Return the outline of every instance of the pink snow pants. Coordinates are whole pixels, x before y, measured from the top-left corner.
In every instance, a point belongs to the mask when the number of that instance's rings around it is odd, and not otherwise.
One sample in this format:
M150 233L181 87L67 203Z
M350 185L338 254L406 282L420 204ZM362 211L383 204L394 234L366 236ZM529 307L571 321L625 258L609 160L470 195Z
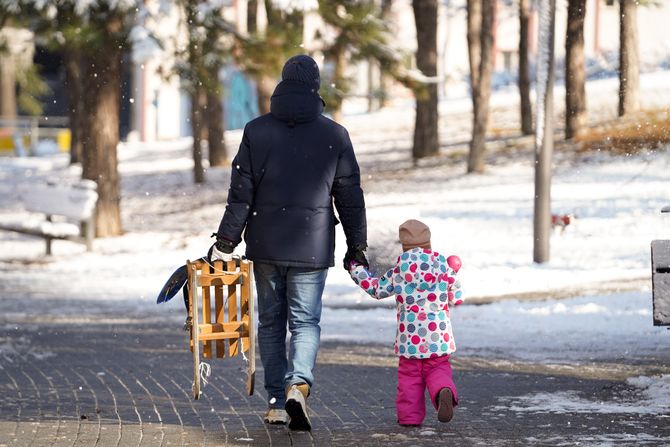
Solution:
M440 390L446 387L450 389L452 393L454 405L457 405L458 398L456 388L452 378L452 370L449 360L449 355L426 359L412 359L399 356L397 396L396 404L398 424L417 425L422 423L425 417L425 390L427 387L433 406L437 409L437 398Z

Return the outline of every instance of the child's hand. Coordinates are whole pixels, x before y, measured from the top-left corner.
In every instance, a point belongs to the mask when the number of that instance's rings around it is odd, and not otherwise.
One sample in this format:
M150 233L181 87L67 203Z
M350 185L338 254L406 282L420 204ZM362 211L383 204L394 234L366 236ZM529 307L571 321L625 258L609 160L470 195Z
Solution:
M395 295L394 291L393 282L394 269L389 270L381 277L376 277L369 271L369 267L361 262L354 262L348 262L349 272L351 277L354 282L369 295L376 299L381 299Z
M349 264L352 262L356 262L368 268L369 266L368 262L365 256L366 244L359 244L352 246L348 246L348 249L343 260L343 266L345 270L349 270Z
M352 261L349 261L347 269L350 273L357 267L363 265L361 264L355 260L350 260Z

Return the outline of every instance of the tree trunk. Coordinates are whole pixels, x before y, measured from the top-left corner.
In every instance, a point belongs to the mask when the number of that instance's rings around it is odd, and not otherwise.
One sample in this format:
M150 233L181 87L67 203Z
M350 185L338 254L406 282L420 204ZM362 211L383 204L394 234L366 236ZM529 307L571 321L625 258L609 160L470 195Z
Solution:
M481 58L481 38L482 16L482 0L467 0L466 6L467 14L467 33L468 53L470 69L470 76L471 92L479 85L479 70Z
M203 165L202 146L203 134L205 127L205 120L203 114L203 110L206 106L206 95L202 86L194 86L195 91L191 95L191 123L193 138L194 181L197 184L205 182L205 173Z
M339 84L345 81L345 75L347 64L346 49L340 46L340 47L334 49L334 81L335 87L337 90ZM333 101L330 105L331 113L333 120L337 122L342 122L343 115L342 114L342 106L344 98L340 94L336 94Z
M636 0L620 0L620 43L619 98L618 115L623 116L639 109L640 105L639 100L639 53L637 23L637 5Z
M571 139L577 136L583 131L586 124L585 64L584 53L584 21L586 9L586 0L568 0L568 9L566 41L565 85L566 89L565 98L565 139Z
M530 0L519 0L520 37L519 44L519 68L518 83L520 95L520 112L521 132L525 135L533 134L532 109L530 97L529 48L528 50L529 39L529 26Z
M218 83L217 88L207 93L206 105L207 113L205 118L207 122L207 135L210 166L224 166L227 162L227 153L224 138L224 115L222 93ZM212 69L211 78L218 81L218 77L219 67Z
M83 76L82 57L80 51L73 49L66 49L64 53L65 79L65 84L68 103L68 111L69 125L71 134L70 157L70 165L82 161L82 139L85 131L83 83Z
M439 150L438 119L438 86L433 82L426 85L424 90L416 96L416 114L412 158L417 159L437 154ZM437 77L437 20L438 4L437 0L413 0L412 4L417 32L417 47L416 56L417 68L426 76Z
M377 78L375 75L376 70L378 70L378 65L373 58L367 58L367 86L368 114L379 108L377 105L378 104L377 95L377 86L375 83Z
M379 73L379 108L385 108L388 104L388 93L390 89L391 83L391 77L382 70L380 70ZM390 16L392 4L392 0L381 0L381 9L380 16L382 21L387 22L391 19Z
M473 125L467 169L468 173L484 171L485 140L489 114L489 100L491 92L491 81L493 66L492 54L493 46L494 0L468 0L468 37L471 72L473 111Z
M14 57L10 54L2 54L0 57L0 116L11 119L16 118L17 114L16 81L16 62Z
M554 130L553 115L554 54L554 39L556 0L541 0L539 8L538 64L537 73L537 91L535 154L535 180L534 219L533 223L534 233L533 260L537 263L543 263L549 261L550 255L551 207L551 185Z
M257 20L258 4L258 0L248 0L247 5L247 33L252 34L257 31Z
M85 121L84 126L88 129L83 144L82 178L94 180L97 184L98 200L95 224L97 237L116 236L123 233L120 210L120 185L117 166L117 147L119 140L119 121L121 70L121 51L117 42L110 38L99 52L86 57L86 73L84 79L84 94Z
M259 113L262 115L270 112L270 100L273 92L276 85L276 79L272 77L266 75L262 75L260 79L257 80L257 89L258 103Z

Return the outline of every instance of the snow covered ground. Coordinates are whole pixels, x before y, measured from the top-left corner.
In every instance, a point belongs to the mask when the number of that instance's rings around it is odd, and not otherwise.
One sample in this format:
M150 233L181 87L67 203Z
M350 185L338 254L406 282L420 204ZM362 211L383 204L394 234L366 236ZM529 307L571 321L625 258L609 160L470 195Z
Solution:
M484 175L465 175L463 160L441 161L416 169L395 169L410 162L408 145L414 112L400 108L367 115L348 115L347 122L361 164L367 205L371 259L380 270L398 254L397 226L408 218L420 218L432 228L434 247L442 252L459 255L463 259L462 281L467 297L484 305L465 305L452 312L459 355L558 364L635 359L670 359L670 331L652 326L649 247L651 239L670 238L670 216L660 215L660 207L670 204L668 191L670 147L627 156L611 156L602 152L583 155L556 153L552 194L553 212L576 217L563 233L555 230L551 240L551 262L541 265L532 263L533 155L521 153L495 162ZM154 297L172 271L186 260L204 256L224 210L229 168L208 169L206 185L193 185L189 140L148 144L122 144L119 149L123 218L126 235L96 240L93 252L85 252L82 245L55 240L53 257L44 257L44 240L0 231L0 297L4 298L3 313L13 321L28 320L39 302L58 302L57 307L44 306L46 317L84 321L114 308L180 324L183 320L181 299L157 307ZM335 268L330 270L324 298L323 339L392 344L395 320L392 301L375 301L356 288L339 264L346 247L339 229ZM16 196L19 186L49 179L77 179L81 172L63 154L30 158L0 157L0 220L25 216ZM447 120L447 130L470 120L459 112L467 106L457 102L442 105L455 118ZM654 76L651 91L670 92L670 76ZM233 155L240 132L229 132L226 139ZM613 87L605 83L588 88L603 91ZM493 99L496 105L505 103L505 92ZM541 405L540 397L525 404Z
M541 265L532 262L533 172L530 161L516 161L493 167L485 174L465 176L459 166L444 165L413 171L378 175L364 180L368 213L371 252L379 262L390 262L400 249L397 239L397 226L408 218L420 218L432 228L433 246L443 252L457 254L463 259L462 281L469 297L488 297L536 292L542 293L572 291L573 296L588 293L592 289L650 279L649 246L650 240L670 237L670 218L660 214L660 208L670 202L667 191L667 167L670 161L670 151L662 150L622 158L597 153L579 161L569 156L557 162L552 189L554 213L569 213L576 217L563 233L556 229L551 239L551 262ZM44 241L8 232L0 232L1 260L5 266L20 263L38 276L73 270L71 279L48 285L48 291L91 298L91 289L108 277L116 284L102 296L151 298L172 270L186 259L204 255L223 210L228 176L227 169L210 169L208 183L202 187L191 185L187 141L172 147L121 147L123 186L123 215L127 233L122 237L96 240L94 253L84 253L83 246L56 240L52 259L43 257ZM0 219L23 215L16 194L19 185L50 178L77 178L77 168L68 168L66 155L37 158L0 158L0 174L2 178ZM338 266L331 270L324 301L332 307L372 306L380 304L359 293L344 271ZM344 245L341 233L336 260L342 259ZM39 285L27 292L41 294ZM2 288L4 293L13 288L8 282Z

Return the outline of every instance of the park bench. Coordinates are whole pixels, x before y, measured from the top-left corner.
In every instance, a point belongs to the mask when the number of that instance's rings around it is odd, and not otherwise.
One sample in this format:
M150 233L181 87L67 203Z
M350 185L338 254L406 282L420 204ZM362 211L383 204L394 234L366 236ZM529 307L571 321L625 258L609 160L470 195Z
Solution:
M85 244L88 251L92 249L94 234L94 223L93 219L98 196L95 182L88 180L83 180L73 185L51 183L19 185L19 196L21 204L25 210L31 213L29 217L7 221L0 221L0 230L13 231L46 239L46 254L51 255L51 241L58 239L71 241Z
M251 396L254 391L255 367L255 346L253 282L253 263L245 259L236 258L226 263L215 260L211 265L205 257L192 262L187 261L188 283L188 328L190 332L190 347L193 354L194 367L193 394L195 399L200 399L201 379L209 374L209 365L200 361L200 355L205 358L216 358L242 356L246 362L247 372L246 391Z
M654 325L670 325L670 240L655 240L651 242L652 285L653 317ZM670 206L666 206L660 211L663 213L670 213Z

